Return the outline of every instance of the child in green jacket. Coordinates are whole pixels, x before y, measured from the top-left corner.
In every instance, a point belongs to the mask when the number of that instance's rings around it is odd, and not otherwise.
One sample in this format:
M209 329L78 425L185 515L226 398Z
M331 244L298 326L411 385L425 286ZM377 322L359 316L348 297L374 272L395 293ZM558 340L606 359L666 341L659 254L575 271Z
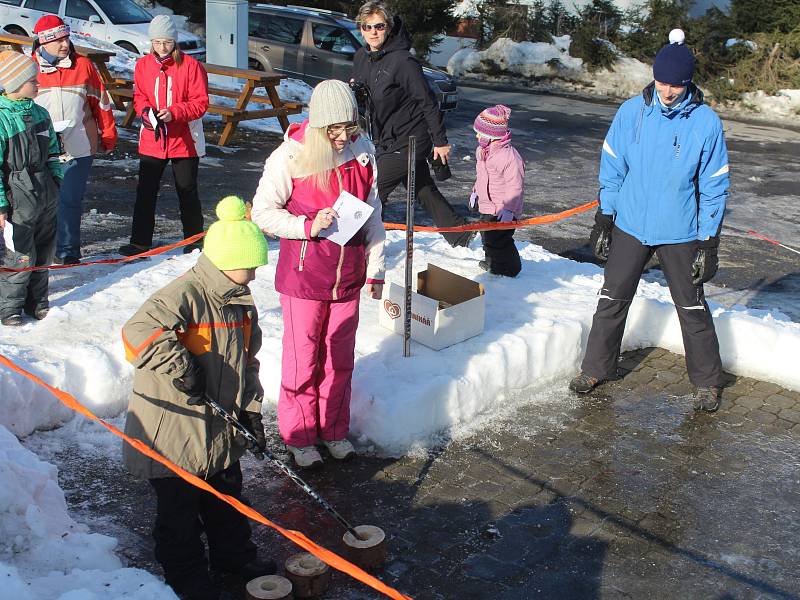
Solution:
M51 264L55 250L58 189L62 178L62 168L58 159L59 146L48 111L32 102L38 91L38 67L32 59L18 52L6 51L0 54L0 163L0 228L8 239L0 256L0 267L20 269L32 266L46 266ZM41 321L48 313L48 274L46 269L33 271L14 272L0 271L0 323L5 326L21 326L23 311ZM11 236L4 230L11 227Z

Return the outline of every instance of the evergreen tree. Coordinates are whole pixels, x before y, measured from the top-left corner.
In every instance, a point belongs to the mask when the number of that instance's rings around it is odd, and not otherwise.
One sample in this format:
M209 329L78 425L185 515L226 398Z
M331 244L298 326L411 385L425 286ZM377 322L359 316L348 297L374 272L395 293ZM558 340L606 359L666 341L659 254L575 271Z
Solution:
M731 0L731 17L738 31L743 35L759 32L770 33L788 33L800 27L800 2L796 0Z
M418 56L423 57L427 56L430 50L441 42L446 31L454 26L457 20L453 14L457 0L390 0L386 3L393 11L401 17L412 39L412 45Z

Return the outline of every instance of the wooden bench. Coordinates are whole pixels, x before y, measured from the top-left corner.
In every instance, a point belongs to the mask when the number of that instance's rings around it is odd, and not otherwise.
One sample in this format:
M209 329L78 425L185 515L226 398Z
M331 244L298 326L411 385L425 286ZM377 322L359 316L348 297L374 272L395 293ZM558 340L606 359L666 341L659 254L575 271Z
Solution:
M77 53L91 60L97 69L104 84L108 87L114 80L107 66L107 64L112 56L116 56L114 52L76 45L75 49ZM23 47L31 47L35 38L13 34L0 30L0 45L8 45L14 50L21 53L23 52ZM112 96L115 106L119 110L125 110L125 106L122 101L117 99Z
M204 67L209 74L218 75L244 80L244 85L240 91L213 86L209 86L209 95L236 99L235 105L229 106L210 102L207 112L221 116L224 126L219 142L220 147L226 145L241 121L275 117L285 132L289 125L288 115L301 113L303 104L292 102L287 102L280 99L277 89L280 81L286 77L275 73L204 63ZM128 102L126 114L122 122L122 127L131 127L136 115L132 100L133 96L133 85L131 80L116 78L109 87L109 92L112 96ZM251 102L267 105L271 108L248 110L247 106ZM263 88L267 96L254 94L259 88Z
M210 86L209 95L236 99L234 106L210 103L207 112L221 116L224 126L219 142L221 146L226 146L240 121L276 117L285 132L289 125L288 115L302 113L302 104L293 102L285 102L280 99L277 88L281 80L287 78L276 73L231 67L207 63L203 65L209 74L218 75L244 80L244 85L240 91ZM115 78L110 72L107 65L114 52L79 46L75 46L76 51L91 60L95 64L116 109L126 112L121 125L130 128L136 116L133 104L133 81L125 78ZM12 34L0 31L0 44L6 44L21 53L23 46L31 47L35 38ZM257 110L247 110L250 101L271 107ZM261 87L266 91L266 96L253 94Z

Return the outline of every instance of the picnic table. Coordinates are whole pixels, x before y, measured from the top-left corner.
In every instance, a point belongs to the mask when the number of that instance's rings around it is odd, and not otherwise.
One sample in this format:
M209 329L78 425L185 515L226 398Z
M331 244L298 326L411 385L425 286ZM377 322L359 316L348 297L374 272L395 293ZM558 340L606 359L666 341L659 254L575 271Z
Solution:
M256 119L275 117L285 132L289 125L288 115L301 113L302 103L283 101L279 96L277 88L284 76L276 73L204 63L204 67L209 74L224 76L245 81L240 91L213 86L209 86L209 95L236 99L235 105L231 106L210 102L208 113L221 115L224 126L219 142L219 146L225 146L241 121ZM126 112L121 125L129 128L136 117L133 101L133 81L127 78L115 77L110 73L107 64L115 52L75 45L76 52L90 59L96 67L117 109ZM35 38L7 33L0 30L0 44L8 45L18 52L22 52L23 46L31 47ZM246 107L251 102L267 105L269 108L250 110ZM262 87L267 95L256 95L255 92Z
M284 76L271 72L231 67L207 63L202 63L208 74L219 75L244 80L244 84L239 91L209 85L209 95L237 99L233 106L229 106L210 102L207 113L221 115L224 126L219 142L219 146L225 146L241 121L256 119L275 117L285 132L289 125L288 115L300 113L302 109L302 103L283 101L279 96L277 88ZM108 88L111 96L129 101L121 126L130 128L136 116L133 104L133 81L123 78L116 78ZM271 108L251 110L247 108L250 102L267 105ZM254 94L260 87L266 91L266 96Z

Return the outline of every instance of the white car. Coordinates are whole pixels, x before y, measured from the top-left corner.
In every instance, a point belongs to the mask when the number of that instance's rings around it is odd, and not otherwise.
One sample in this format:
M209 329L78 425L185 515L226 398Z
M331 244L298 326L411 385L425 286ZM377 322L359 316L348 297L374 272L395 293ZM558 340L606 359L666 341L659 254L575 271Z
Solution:
M120 47L136 54L144 54L149 52L151 46L148 34L148 25L154 16L131 0L0 0L0 21L8 33L29 36L33 36L33 28L38 19L46 14L58 14L70 27L73 35L94 38ZM181 50L199 60L204 62L206 51L203 43L196 35L180 30L178 44Z

